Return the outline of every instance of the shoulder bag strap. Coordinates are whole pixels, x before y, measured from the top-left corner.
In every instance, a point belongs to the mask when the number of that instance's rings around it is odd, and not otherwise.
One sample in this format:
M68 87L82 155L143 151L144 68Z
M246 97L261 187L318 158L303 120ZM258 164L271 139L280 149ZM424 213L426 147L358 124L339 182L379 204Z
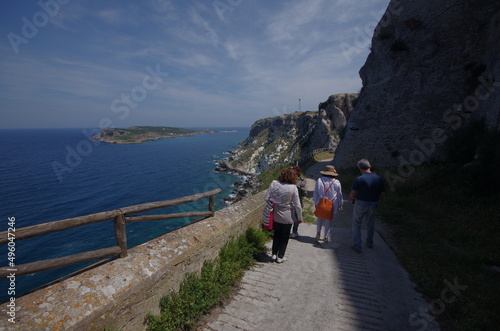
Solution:
M331 187L335 181L335 180L334 178L328 187L325 191L325 196L326 194ZM321 179L323 183L324 187L325 185L325 184L323 180ZM336 199L336 198L332 200L333 201L337 200Z
M334 178L328 187L325 191L325 195L326 194L333 184L335 180ZM322 179L320 180L324 183L323 184L325 188L325 184L323 180Z

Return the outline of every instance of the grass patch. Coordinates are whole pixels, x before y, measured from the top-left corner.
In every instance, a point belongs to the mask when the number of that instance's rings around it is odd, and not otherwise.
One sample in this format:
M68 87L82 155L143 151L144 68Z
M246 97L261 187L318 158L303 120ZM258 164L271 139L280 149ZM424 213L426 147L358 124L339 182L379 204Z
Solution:
M316 217L314 214L314 210L315 208L313 200L305 197L303 200L303 210L302 214L304 223L307 223L316 224Z
M475 178L462 168L455 165L427 165L419 168L392 192L381 201L379 211L381 218L392 229L391 241L397 257L429 299L437 305L430 307L431 316L440 320L445 330L492 330L497 328L500 323L498 308L500 304L500 273L494 269L500 267L500 253L499 249L500 235L500 209L498 208L499 190L485 192L474 189ZM454 292L449 290L447 282L467 287Z
M254 228L249 228L245 233L236 238L229 241L221 250L218 258L213 261L205 261L200 273L188 273L185 278L178 292L171 293L162 298L160 302L160 316L149 313L145 319L149 330L192 330L198 327L204 315L211 311L211 309L221 304L228 299L233 290L234 286L241 278L245 270L255 263L255 258L267 250L265 244L268 239L268 234Z
M290 164L284 164L286 165L281 165L267 170L262 172L258 175L258 180L260 184L261 182L259 189L262 189L267 190L272 181L277 179L280 172L283 168L288 168L294 166Z

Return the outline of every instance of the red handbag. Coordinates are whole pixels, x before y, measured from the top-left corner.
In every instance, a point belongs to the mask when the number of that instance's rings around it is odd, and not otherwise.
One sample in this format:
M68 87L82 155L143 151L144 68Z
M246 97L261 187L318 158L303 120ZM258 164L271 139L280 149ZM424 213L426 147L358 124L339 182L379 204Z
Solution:
M268 200L265 207L264 206L263 214L262 218L263 228L267 230L271 230L273 229L274 219L274 213L273 211L274 203L269 200Z

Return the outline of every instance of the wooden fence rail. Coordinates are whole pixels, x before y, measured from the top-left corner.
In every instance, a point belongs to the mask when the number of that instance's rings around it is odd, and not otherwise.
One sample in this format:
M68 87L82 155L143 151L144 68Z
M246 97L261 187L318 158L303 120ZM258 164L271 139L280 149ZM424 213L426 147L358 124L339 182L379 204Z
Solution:
M19 265L2 267L0 269L0 279L6 278L13 273L18 276L58 268L69 265L96 259L117 255L120 257L127 257L127 251L126 223L160 220L187 217L213 217L215 210L215 195L221 192L221 188L215 190L175 199L154 202L125 207L116 210L104 212L57 221L40 224L23 228L16 228L14 232L5 231L0 233L0 245L7 244L13 240L17 241L94 223L102 222L110 219L114 219L114 229L116 242L116 246L62 257ZM134 214L151 210L175 206L186 203L197 201L209 197L208 211L201 211L154 215L138 215L126 216L130 214Z

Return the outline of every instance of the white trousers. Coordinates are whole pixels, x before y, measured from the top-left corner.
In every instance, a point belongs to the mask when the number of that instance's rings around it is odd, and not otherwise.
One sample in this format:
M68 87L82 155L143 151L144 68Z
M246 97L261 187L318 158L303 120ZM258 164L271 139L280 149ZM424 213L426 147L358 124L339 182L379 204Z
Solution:
M317 218L317 233L321 234L321 231L324 223L324 237L329 238L330 234L330 230L332 222L332 220L328 220L320 218Z

